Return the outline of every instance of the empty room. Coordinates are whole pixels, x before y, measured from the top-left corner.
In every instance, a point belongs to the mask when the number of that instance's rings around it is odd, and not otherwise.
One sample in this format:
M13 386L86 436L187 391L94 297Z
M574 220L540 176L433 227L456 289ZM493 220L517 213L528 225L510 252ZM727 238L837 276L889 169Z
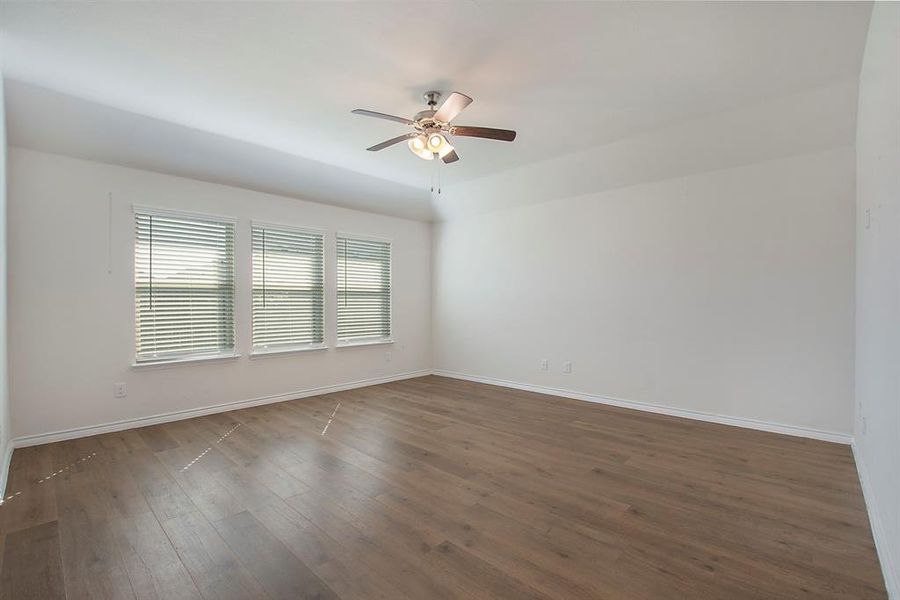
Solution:
M628 600L900 599L900 2L453 1L135 2L0 1L0 599Z

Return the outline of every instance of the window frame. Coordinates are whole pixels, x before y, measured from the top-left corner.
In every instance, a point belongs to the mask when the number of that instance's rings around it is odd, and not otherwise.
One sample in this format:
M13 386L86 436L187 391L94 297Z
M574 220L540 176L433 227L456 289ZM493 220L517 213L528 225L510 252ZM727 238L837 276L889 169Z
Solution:
M132 320L132 367L138 369L181 365L184 364L213 362L238 358L237 320L237 287L238 219L232 216L181 210L137 204L132 204L131 232L132 236L131 251L131 296L133 305ZM219 352L207 352L176 355L169 357L140 358L137 351L138 343L138 318L136 298L137 290L137 270L136 266L137 252L137 218L138 214L179 219L205 221L232 226L232 252L231 279L232 297L231 310L232 348Z
M326 323L327 305L326 276L328 265L327 255L328 229L257 220L251 220L249 231L250 246L249 269L250 323L250 357L255 358L329 349ZM256 347L253 340L255 327L253 312L253 297L254 291L253 278L254 274L253 255L253 228L258 228L318 235L322 236L322 342L318 343L286 345L269 349L262 347Z
M334 292L335 302L334 318L335 330L335 348L349 348L391 344L395 343L394 332L394 316L393 312L394 304L394 269L393 258L394 240L390 238L366 234L360 234L339 230L335 230L334 235L335 263L335 288ZM384 243L389 245L388 276L388 292L389 296L388 309L388 318L390 325L390 331L388 337L379 337L361 338L353 340L341 341L338 327L340 294L338 269L339 265L339 246L341 237L355 240Z

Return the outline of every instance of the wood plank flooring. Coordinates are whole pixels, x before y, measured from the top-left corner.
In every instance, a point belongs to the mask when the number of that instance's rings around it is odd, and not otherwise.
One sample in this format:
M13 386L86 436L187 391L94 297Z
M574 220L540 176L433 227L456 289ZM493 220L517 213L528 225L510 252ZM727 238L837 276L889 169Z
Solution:
M478 599L839 598L886 598L851 451L845 446L668 417L432 376L15 451L4 505L0 509L0 598L157 598Z

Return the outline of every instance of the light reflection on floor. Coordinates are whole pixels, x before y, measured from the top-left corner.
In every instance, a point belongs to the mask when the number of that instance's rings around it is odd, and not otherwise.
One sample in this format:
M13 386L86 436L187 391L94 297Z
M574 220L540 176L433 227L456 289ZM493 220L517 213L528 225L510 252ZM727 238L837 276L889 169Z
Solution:
M340 400L336 406L329 419L322 431L321 434L323 436L325 435L330 425L334 419L337 412L341 404Z
M92 454L85 456L58 470L34 482L35 486L50 480L55 477L69 470L77 465L94 457L98 453L94 452ZM12 499L22 494L21 490L18 491L3 498L0 498L0 506Z
M71 469L79 464L95 457L98 452L94 452L89 455L83 457L55 471L44 477L34 481L34 485L40 485ZM206 448L203 452L191 461L180 470L184 471L187 470L212 450L212 446ZM237 423L216 440L214 445L222 442L240 427L243 423ZM24 490L19 490L4 497L0 497L0 507L12 499L21 495Z
M201 459L209 452L212 450L212 446L208 447L201 453L181 469L182 472L186 471L197 462ZM241 423L237 423L217 440L214 445L222 442L243 424Z

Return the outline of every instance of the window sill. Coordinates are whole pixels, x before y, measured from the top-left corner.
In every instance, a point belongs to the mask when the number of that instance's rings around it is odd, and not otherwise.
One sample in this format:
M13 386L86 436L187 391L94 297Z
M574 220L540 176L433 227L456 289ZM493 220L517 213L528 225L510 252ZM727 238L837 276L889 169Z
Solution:
M254 350L250 355L251 359L263 358L273 356L279 356L297 353L309 352L327 350L329 346L323 345L317 345L313 346L305 346L269 349Z
M338 342L336 346L338 348L348 348L383 345L389 345L394 343L394 339L378 339L376 340L366 340L356 341Z
M229 354L221 354L193 356L169 359L165 359L134 362L131 368L138 369L170 367L199 363L222 361L230 360L239 358L240 354L234 353Z

